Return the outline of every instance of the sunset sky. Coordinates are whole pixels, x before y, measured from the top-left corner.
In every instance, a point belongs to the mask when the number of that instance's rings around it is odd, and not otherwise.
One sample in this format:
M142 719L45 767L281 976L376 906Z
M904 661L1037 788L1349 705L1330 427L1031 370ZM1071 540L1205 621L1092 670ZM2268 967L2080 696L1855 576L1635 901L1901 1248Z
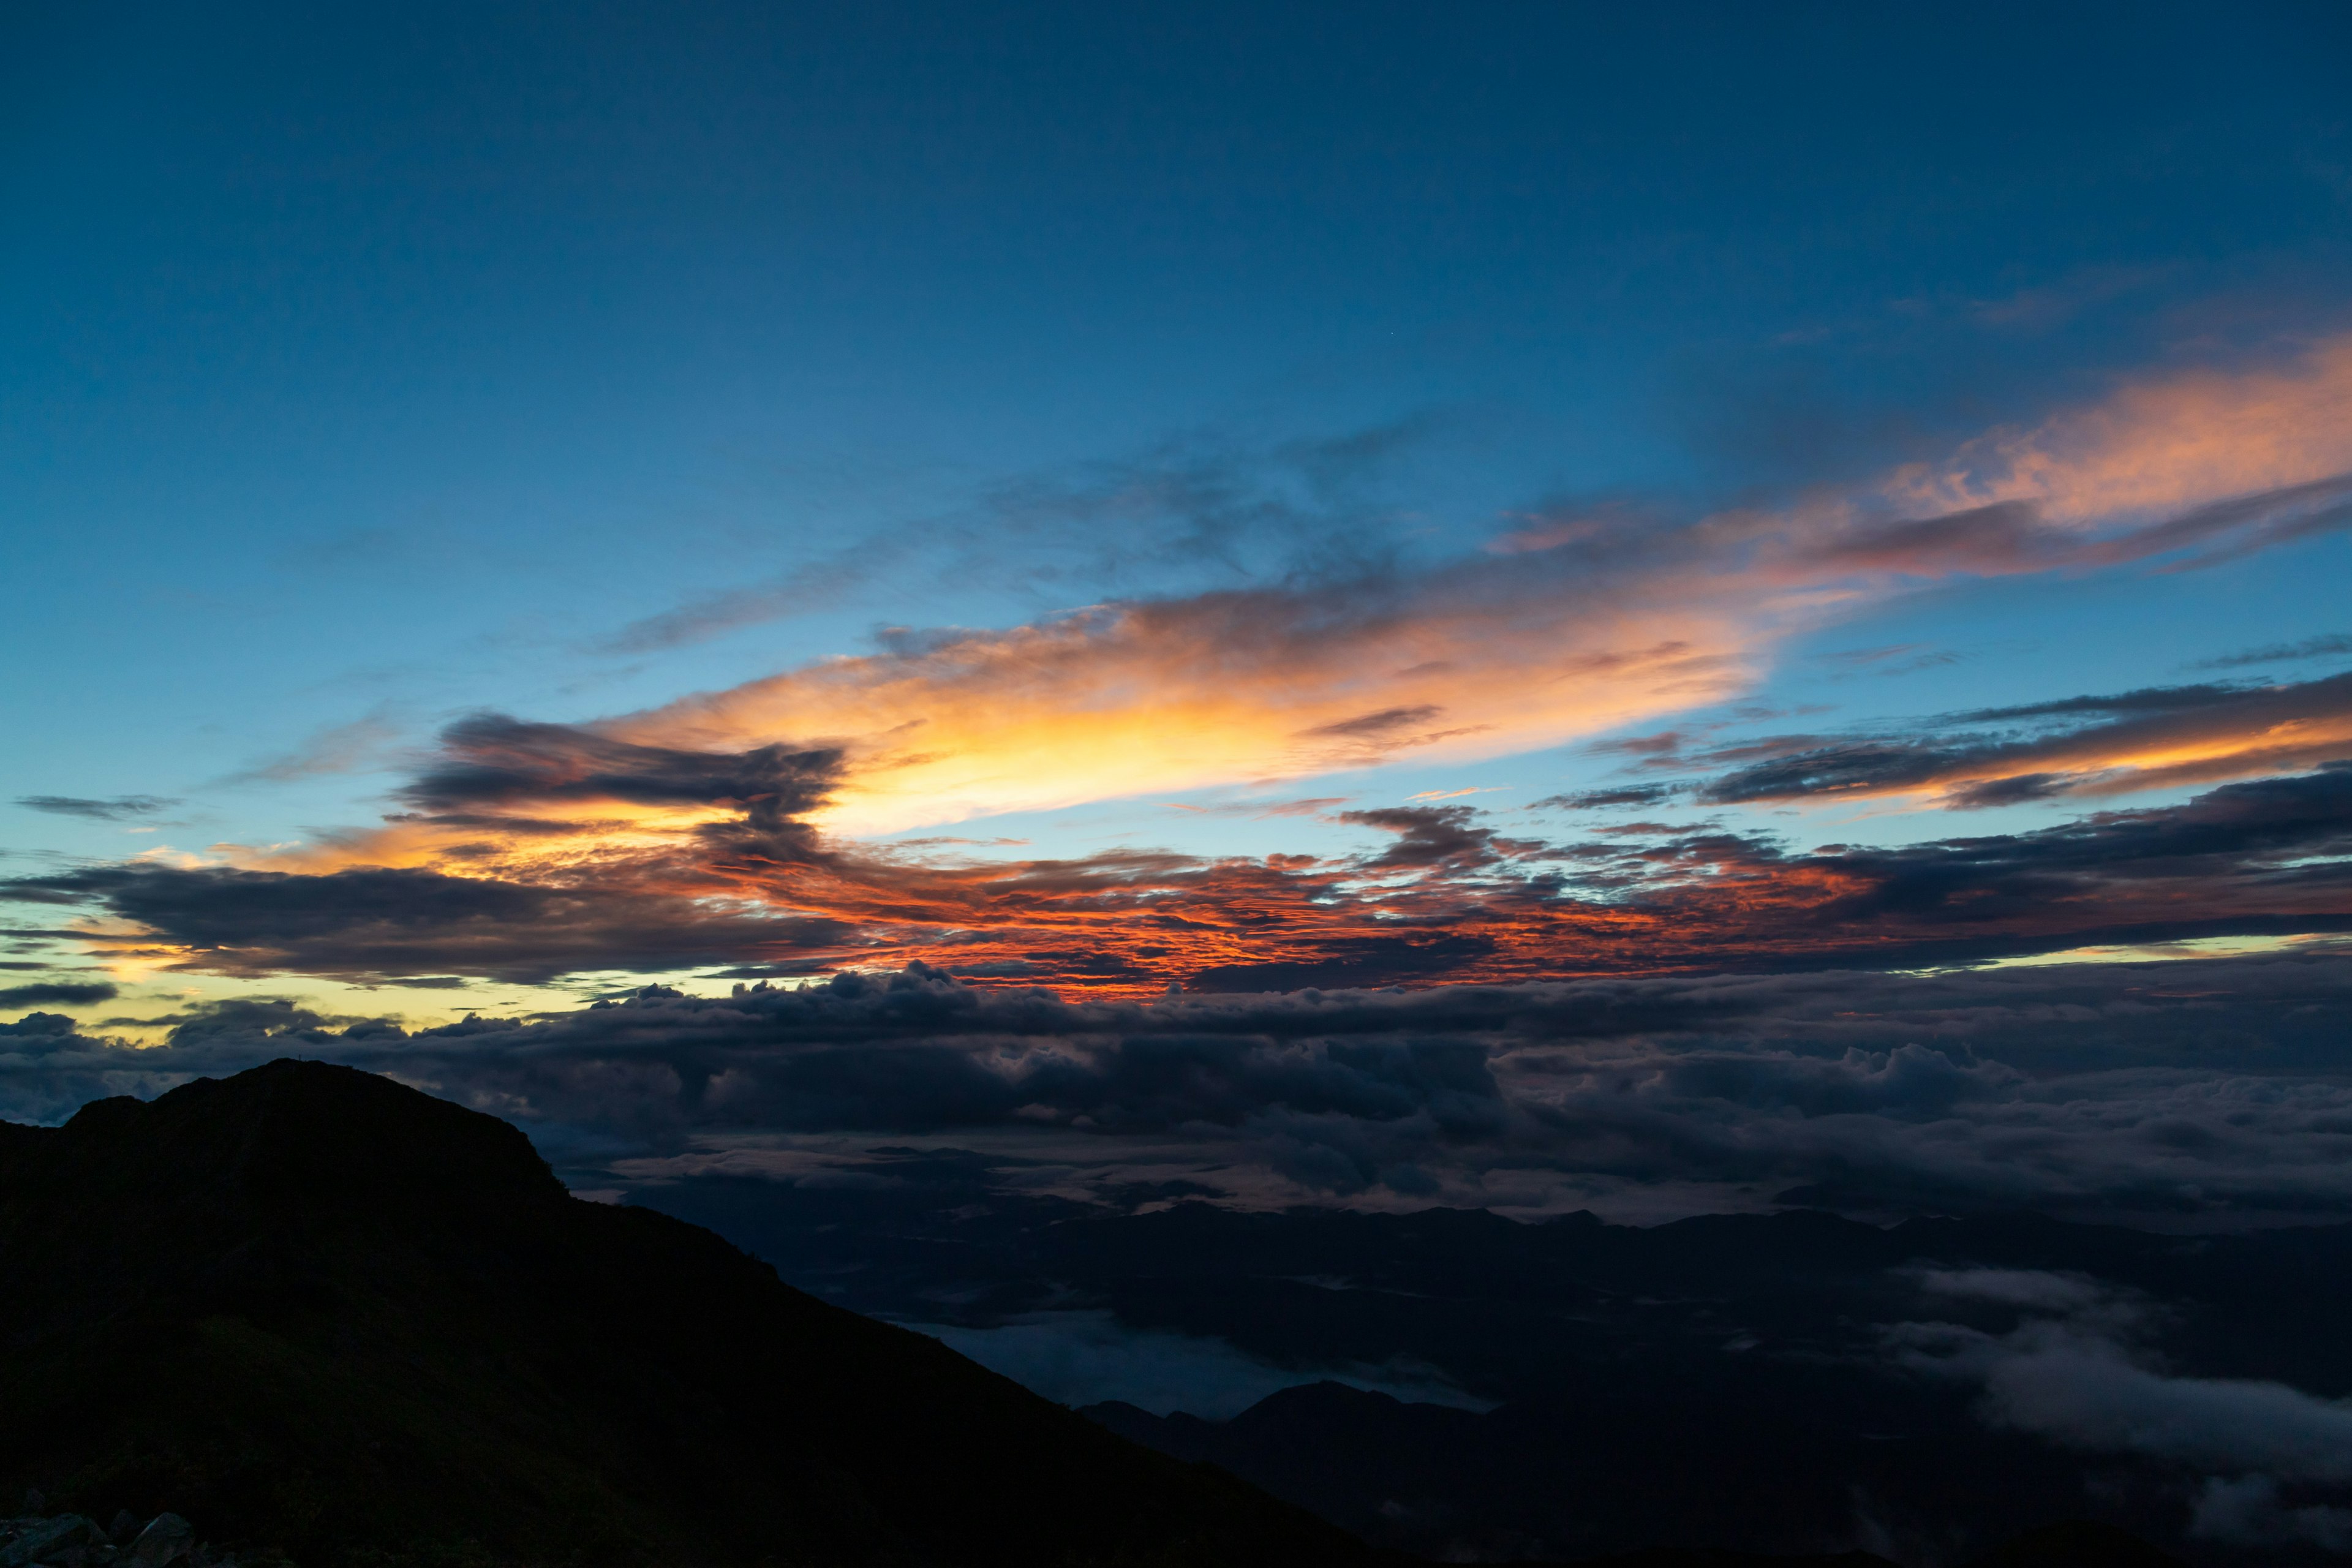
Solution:
M920 963L966 1007L1102 1005L1153 1018L1274 993L1865 980L2077 967L2113 996L2207 964L2333 987L2352 910L2352 24L2342 6L1472 6L231 7L21 14L0 57L0 176L15 222L0 263L0 498L6 536L4 1020L37 1011L100 1056L278 1012L350 1053L364 1029L562 1027L585 1005L660 984L693 998ZM14 1114L56 1114L62 1066L18 1063ZM988 1115L1077 1116L1047 1095Z

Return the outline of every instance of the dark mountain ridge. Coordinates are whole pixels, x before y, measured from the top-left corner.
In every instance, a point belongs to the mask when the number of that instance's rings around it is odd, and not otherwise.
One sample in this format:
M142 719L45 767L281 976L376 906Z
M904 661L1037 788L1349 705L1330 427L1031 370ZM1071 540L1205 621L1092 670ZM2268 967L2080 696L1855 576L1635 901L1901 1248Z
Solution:
M175 1509L215 1539L284 1549L306 1563L1356 1564L1371 1554L1342 1532L1223 1475L1140 1449L915 1334L815 1301L719 1237L664 1215L572 1199L514 1127L353 1069L283 1059L224 1080L197 1080L153 1100L99 1100L59 1129L0 1126L0 1487L41 1489L54 1506L94 1514Z

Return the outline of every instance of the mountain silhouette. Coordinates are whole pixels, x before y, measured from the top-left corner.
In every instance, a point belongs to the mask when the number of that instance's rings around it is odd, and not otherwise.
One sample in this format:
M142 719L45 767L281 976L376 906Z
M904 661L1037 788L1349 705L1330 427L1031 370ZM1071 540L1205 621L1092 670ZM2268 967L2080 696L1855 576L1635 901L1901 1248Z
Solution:
M1145 1450L918 1335L815 1300L709 1232L647 1210L574 1200L514 1127L379 1077L320 1063L282 1060L221 1080L196 1080L151 1101L101 1100L59 1128L0 1128L0 1497L37 1487L53 1509L186 1514L212 1540L285 1551L310 1568L404 1563L1122 1565L1370 1563L1375 1554L1339 1530L1217 1471Z

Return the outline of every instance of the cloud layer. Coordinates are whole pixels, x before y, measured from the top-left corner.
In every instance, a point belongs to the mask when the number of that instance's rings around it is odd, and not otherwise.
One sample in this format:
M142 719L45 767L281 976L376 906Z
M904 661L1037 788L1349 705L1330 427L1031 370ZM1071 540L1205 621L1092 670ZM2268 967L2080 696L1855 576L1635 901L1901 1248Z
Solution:
M84 942L120 963L253 977L289 972L373 980L471 974L533 981L569 972L727 967L748 977L921 961L983 977L1142 994L1176 985L1211 991L1833 965L1916 966L2118 943L2352 929L2352 763L2221 786L2178 806L2096 815L2052 828L1881 848L1831 844L1799 853L1766 837L1648 823L1568 843L1510 836L1465 804L1343 812L1334 819L1382 837L1356 856L1229 859L1128 850L1068 860L950 861L831 841L791 812L821 796L832 752L677 753L548 726L478 720L410 793L434 831L495 836L443 840L428 864L299 871L127 863L19 879L0 889L19 900L99 907L114 923L87 927ZM691 826L579 833L537 812L593 791L597 809L687 811Z
M949 1139L1054 1168L1186 1178L1251 1203L1306 1199L1683 1211L1803 1200L1874 1212L2022 1206L2190 1224L2352 1212L2352 1096L2335 1026L2352 999L2352 959L2332 950L2296 957L1900 975L1843 972L1079 1002L1033 990L979 990L924 970L699 999L660 990L531 1023L478 1019L408 1036L386 1024L332 1025L285 1004L229 1004L184 1016L166 1047L137 1051L83 1037L61 1015L35 1014L0 1034L0 1093L11 1116L53 1120L101 1093L142 1092L287 1053L351 1060L520 1121L573 1163L650 1158L663 1169L759 1172L808 1138L857 1158L832 1137Z

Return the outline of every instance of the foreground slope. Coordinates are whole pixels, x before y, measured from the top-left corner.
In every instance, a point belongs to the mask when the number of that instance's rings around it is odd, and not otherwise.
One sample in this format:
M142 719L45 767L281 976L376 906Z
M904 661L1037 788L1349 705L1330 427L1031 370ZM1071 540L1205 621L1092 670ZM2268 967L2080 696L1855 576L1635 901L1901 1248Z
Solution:
M1354 1563L1368 1556L1349 1536L1223 1476L1140 1449L919 1336L816 1301L711 1234L661 1215L572 1200L515 1128L356 1070L284 1059L225 1080L199 1080L155 1100L96 1101L59 1130L0 1125L0 1492L39 1487L55 1505L97 1513L174 1508L215 1538L283 1548L308 1563L499 1560L595 1563Z

